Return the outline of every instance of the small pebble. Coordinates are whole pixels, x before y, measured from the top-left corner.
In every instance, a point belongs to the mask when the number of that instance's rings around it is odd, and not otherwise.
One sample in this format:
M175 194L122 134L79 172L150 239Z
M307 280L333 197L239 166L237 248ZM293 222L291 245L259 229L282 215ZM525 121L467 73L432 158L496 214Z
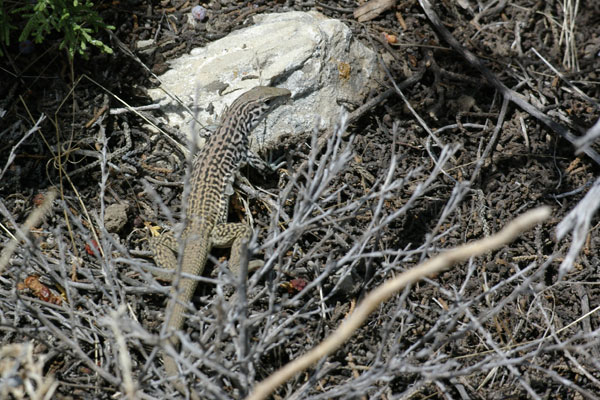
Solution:
M25 40L19 43L19 52L24 55L29 55L33 53L34 51L34 45L32 41L30 40Z
M197 5L193 7L191 11L192 15L195 19L199 21L203 21L206 17L207 10L202 6L198 5Z

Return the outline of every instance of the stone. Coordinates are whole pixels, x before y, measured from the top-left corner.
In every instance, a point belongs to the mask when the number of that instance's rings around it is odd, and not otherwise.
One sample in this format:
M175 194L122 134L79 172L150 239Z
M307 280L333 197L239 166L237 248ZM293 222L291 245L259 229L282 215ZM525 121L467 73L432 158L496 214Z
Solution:
M108 232L115 233L119 232L125 225L127 221L127 213L129 209L129 204L125 203L117 203L109 205L105 210L104 223L105 228Z
M271 112L266 121L266 129L259 127L254 132L251 148L256 152L271 149L281 142L281 137L302 134L306 137L315 128L322 130L332 127L338 122L345 105L352 104L354 108L360 105L371 88L378 86L375 81L383 79L383 73L376 61L376 54L358 41L347 26L338 20L328 18L317 12L290 12L281 14L262 14L254 17L255 25L233 32L229 35L204 47L193 49L191 53L169 62L171 69L160 77L162 87L148 90L154 100L160 103L168 118L168 123L184 132L201 147L203 142L197 131L214 130L226 106L245 91L257 85L285 87L292 91L292 101ZM191 110L197 114L195 124L189 111L165 94L163 89L179 98Z

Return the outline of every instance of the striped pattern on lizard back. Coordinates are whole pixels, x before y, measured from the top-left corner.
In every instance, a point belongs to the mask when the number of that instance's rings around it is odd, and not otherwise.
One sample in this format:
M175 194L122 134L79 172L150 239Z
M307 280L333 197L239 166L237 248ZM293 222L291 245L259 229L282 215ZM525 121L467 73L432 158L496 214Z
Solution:
M193 275L202 275L211 247L231 247L229 266L233 273L238 274L241 247L243 241L249 239L251 232L250 227L242 223L226 223L229 194L228 186L232 184L234 174L248 158L248 136L270 111L287 101L291 94L287 89L267 87L255 87L237 98L223 114L219 128L208 140L193 162L190 180L191 189L187 199L186 216L187 224L181 236L184 242L181 269L183 273ZM182 277L179 281L179 288L172 287L167 310L172 310L166 326L170 344L176 349L179 341L172 331L182 329L184 321L184 315L197 285L197 280ZM163 268L176 269L178 245L172 234L163 234L155 243L153 249L155 261ZM184 395L187 386L180 380L177 365L173 357L164 352L163 357L166 372L176 388ZM192 391L191 398L198 398L197 394Z

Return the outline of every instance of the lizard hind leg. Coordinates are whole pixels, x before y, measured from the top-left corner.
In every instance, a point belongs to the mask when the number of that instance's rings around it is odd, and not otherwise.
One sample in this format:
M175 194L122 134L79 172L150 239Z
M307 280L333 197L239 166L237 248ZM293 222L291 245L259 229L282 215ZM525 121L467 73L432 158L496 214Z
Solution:
M211 239L212 245L215 247L224 248L231 247L231 255L229 261L229 268L235 276L239 276L240 266L240 262L242 247L242 243L249 240L252 234L252 230L248 225L241 223L224 223L215 226L212 232ZM249 263L249 270L254 270L263 265L263 262L258 260L254 260Z

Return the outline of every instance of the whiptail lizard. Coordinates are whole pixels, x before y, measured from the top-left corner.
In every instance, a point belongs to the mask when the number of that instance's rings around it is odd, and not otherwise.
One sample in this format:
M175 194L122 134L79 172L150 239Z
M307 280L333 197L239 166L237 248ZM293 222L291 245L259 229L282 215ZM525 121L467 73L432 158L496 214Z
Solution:
M249 161L249 134L265 117L270 111L287 101L291 93L288 89L258 86L246 92L236 99L221 117L221 122L216 132L210 136L205 145L194 159L190 179L191 190L187 199L186 216L186 226L181 236L183 247L181 273L192 275L202 275L211 247L231 247L229 266L234 274L238 274L242 241L251 237L251 228L244 223L226 223L230 189L235 173L243 163ZM183 327L185 311L197 286L197 280L181 277L178 287L171 288L167 310L172 310L170 319L166 321L170 344L177 350L179 342L174 332ZM178 244L172 234L164 234L152 241L155 262L163 268L176 269ZM186 386L180 378L175 360L164 351L163 359L167 375L172 381L177 390L186 395ZM198 395L191 391L191 397L195 399Z

